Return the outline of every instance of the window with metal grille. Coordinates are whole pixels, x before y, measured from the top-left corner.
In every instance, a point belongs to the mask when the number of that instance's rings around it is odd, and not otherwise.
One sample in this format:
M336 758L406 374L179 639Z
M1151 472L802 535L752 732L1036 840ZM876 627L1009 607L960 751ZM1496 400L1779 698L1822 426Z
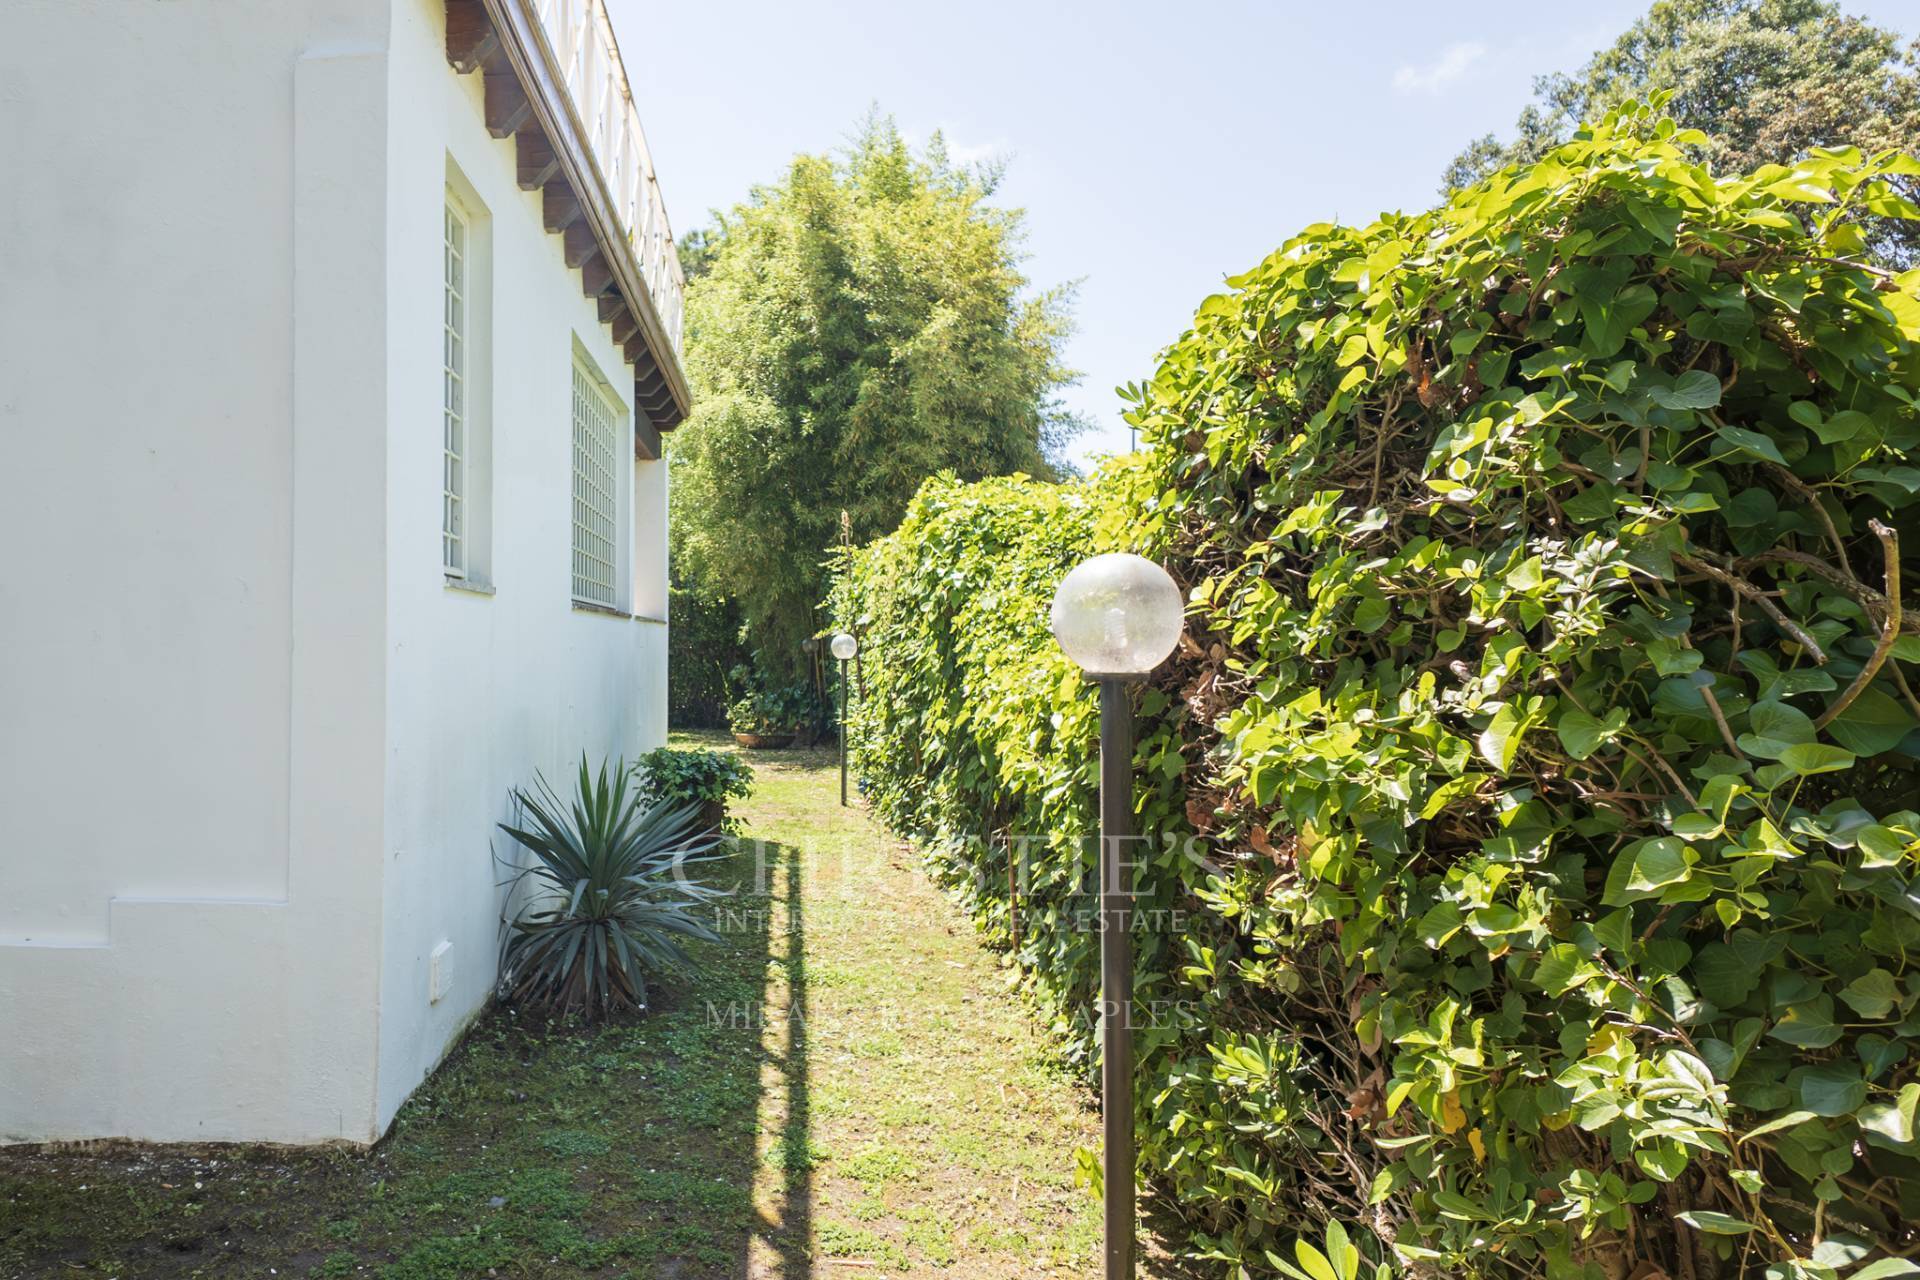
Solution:
M619 412L609 401L590 372L576 363L573 370L573 524L572 555L573 596L577 601L617 608L618 516L617 461Z
M443 255L444 306L443 325L443 566L448 576L465 577L467 572L467 549L465 535L465 510L467 450L466 364L467 356L467 222L451 201L445 207Z

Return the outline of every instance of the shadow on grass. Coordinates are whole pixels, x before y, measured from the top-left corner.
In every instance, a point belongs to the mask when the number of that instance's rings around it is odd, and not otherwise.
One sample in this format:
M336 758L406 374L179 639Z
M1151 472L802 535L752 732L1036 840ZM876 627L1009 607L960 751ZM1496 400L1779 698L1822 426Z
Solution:
M385 1280L457 1280L490 1274L635 1280L802 1280L811 1215L801 913L792 849L765 844L740 850L714 873L744 890L721 907L722 943L699 946L700 974L660 986L649 1014L595 1025L533 1020L503 1009L489 1012L406 1105L388 1138L368 1153L229 1146L0 1150L0 1275L81 1277L372 1276ZM763 1169L758 1130L776 1114L781 1197L776 1219L755 1205ZM773 976L782 968L786 1025L763 1048ZM757 899L751 859L759 852L773 875Z
M741 900L759 899L763 948L770 961L765 970L780 969L784 977L777 991L770 982L753 1012L756 1019L764 1017L765 1064L760 1111L761 1123L775 1135L768 1152L778 1202L760 1206L758 1240L747 1240L738 1274L748 1280L805 1280L813 1273L809 1250L813 1212L813 1170L817 1155L812 1142L809 1091L808 990L805 949L804 877L796 847L772 842L752 842L749 847L755 862L755 884L742 886Z

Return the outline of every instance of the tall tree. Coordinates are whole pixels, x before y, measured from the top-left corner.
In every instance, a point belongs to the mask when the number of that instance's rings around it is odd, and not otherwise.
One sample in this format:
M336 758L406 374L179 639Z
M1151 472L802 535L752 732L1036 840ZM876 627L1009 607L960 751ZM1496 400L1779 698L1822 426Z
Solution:
M1790 163L1817 146L1856 146L1869 153L1894 148L1911 151L1920 143L1920 45L1904 47L1898 34L1842 12L1834 0L1658 0L1646 15L1576 72L1535 77L1535 101L1522 111L1510 141L1488 133L1461 152L1445 172L1444 189L1454 191L1509 163L1531 161L1568 138L1581 121L1597 119L1624 102L1664 90L1673 95L1665 110L1681 123L1710 135L1708 157L1717 171L1747 171L1768 163ZM1920 225L1879 223L1872 230L1881 254L1904 264L1920 256Z
M1059 355L1070 328L1067 288L1031 293L1019 266L1022 212L988 205L998 170L952 165L938 136L916 155L889 119L874 116L842 155L798 155L778 183L757 188L702 237L687 306L687 361L698 408L672 439L673 535L678 567L702 592L737 600L755 646L778 674L802 669L801 641L816 630L815 610L828 588L823 563L846 511L858 543L890 530L923 480L945 470L967 479L1019 471L1051 477L1058 449L1077 425L1055 397L1074 378Z

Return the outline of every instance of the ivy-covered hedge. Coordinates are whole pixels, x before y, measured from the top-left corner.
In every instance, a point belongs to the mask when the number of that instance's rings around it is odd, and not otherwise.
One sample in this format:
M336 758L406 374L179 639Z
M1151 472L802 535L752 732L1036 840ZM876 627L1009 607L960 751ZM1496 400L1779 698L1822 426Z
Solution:
M1192 1221L1201 1250L1257 1276L1272 1273L1267 1251L1331 1218L1367 1226L1423 1274L1605 1277L1896 1276L1920 1246L1920 731L1920 579L1901 568L1900 546L1920 547L1920 276L1891 277L1860 260L1859 216L1920 217L1883 180L1920 173L1911 159L1822 152L1800 165L1717 179L1686 158L1694 139L1635 107L1526 168L1497 175L1433 213L1309 229L1203 306L1134 404L1146 461L1064 492L1014 482L929 488L900 532L857 557L842 603L862 628L869 686L855 742L882 814L913 834L1048 833L1021 920L1020 962L1085 1050L1095 942L1067 915L1077 839L1092 821L1092 701L1044 635L1044 604L1061 570L1087 552L1131 545L1162 557L1194 599L1183 647L1143 694L1138 803L1143 831L1204 837L1202 856L1164 850L1148 904L1185 912L1141 947L1141 979L1158 1024L1141 1046L1140 1159ZM1005 858L989 840L933 845L991 930L1007 927Z
M849 747L871 804L888 825L923 842L941 872L995 936L1011 942L1014 863L1021 863L1020 964L1075 1059L1089 1060L1093 1049L1085 1012L1098 976L1098 942L1079 917L1085 841L1092 835L1097 719L1082 676L1060 652L1046 626L1054 584L1093 549L1121 546L1128 532L1118 483L1053 485L1014 475L965 485L948 476L926 482L895 533L858 551L837 585L836 613L860 635L863 678L849 707ZM1169 727L1143 743L1143 753L1161 752L1172 775L1183 767ZM1163 824L1175 815L1165 806L1149 809L1147 822ZM1165 694L1148 694L1153 712L1171 706ZM1037 841L1022 856L1020 839Z

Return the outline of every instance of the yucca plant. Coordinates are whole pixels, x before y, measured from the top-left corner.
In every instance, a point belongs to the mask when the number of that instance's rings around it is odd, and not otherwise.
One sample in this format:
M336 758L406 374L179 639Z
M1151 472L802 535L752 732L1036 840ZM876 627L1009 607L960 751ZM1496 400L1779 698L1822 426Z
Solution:
M697 913L723 891L687 877L688 864L711 859L719 834L699 828L697 804L649 803L630 784L625 762L602 763L596 776L582 757L576 797L565 802L543 778L512 795L525 827L501 824L501 829L533 857L504 883L530 889L517 916L506 924L500 960L500 988L503 998L560 1012L593 1016L646 1007L646 975L688 970L693 965L679 940L719 938Z

